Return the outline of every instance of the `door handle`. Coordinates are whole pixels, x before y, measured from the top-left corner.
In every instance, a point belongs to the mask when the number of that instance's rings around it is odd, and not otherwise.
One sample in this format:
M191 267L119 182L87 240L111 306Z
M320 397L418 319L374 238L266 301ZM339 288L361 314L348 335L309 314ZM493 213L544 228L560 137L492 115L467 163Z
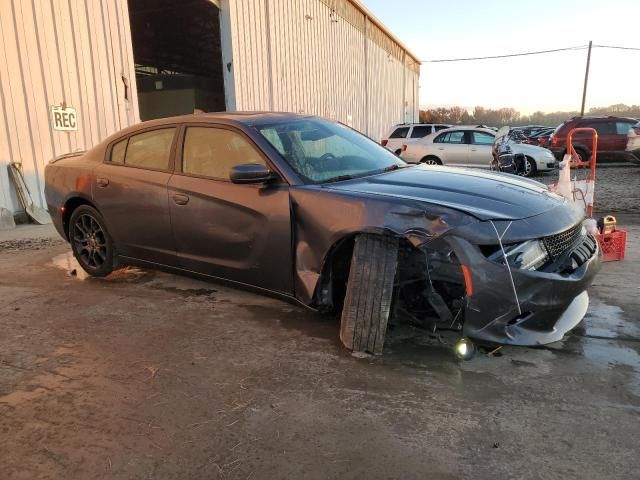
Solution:
M438 147L439 150L444 150L444 147Z
M187 195L181 194L174 194L172 197L174 202L178 205L185 205L189 202L189 198Z
M105 178L97 178L96 181L97 186L100 188L104 188L109 185L109 180Z
M471 148L471 151L475 151L474 152L478 150L475 148Z

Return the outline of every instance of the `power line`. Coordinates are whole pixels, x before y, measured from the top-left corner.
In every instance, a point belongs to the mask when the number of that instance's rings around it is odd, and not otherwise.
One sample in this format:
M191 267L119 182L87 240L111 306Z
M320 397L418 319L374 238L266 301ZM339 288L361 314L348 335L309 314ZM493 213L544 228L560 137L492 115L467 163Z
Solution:
M594 44L593 47L613 49L629 50L636 51L640 51L640 48L632 47L618 46L602 45L598 45Z
M545 54L566 51L574 51L587 49L588 45L580 45L582 46L577 46L553 49L538 51L526 52L500 55L477 57L447 59L424 60L420 63L436 63L451 62L468 61L481 60L498 59L516 57L534 55ZM615 49L635 51L640 51L640 48L620 46L602 45L593 44L593 48L600 48Z
M528 52L510 54L490 56L449 59L425 60L421 61L424 63L433 63L450 62L465 61L480 60L493 59L514 57L523 56L543 54L563 51L582 50L587 48L587 45L578 46L561 48L547 50Z

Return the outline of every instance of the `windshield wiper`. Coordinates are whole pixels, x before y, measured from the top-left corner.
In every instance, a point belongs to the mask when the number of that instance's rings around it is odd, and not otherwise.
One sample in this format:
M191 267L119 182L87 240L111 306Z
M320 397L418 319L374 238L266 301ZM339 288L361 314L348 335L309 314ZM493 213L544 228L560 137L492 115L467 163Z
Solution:
M399 164L394 164L384 168L382 171L382 173L393 171L398 169L407 167L409 165Z
M354 175L341 175L333 177L332 177L321 182L322 184L336 182L340 181L349 180L356 178Z

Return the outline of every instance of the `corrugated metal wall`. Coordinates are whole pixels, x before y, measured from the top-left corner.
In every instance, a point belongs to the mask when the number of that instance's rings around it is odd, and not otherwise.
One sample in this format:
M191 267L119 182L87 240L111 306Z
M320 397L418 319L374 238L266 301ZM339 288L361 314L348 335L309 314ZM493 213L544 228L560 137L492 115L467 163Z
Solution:
M222 0L223 53L225 65L231 64L225 71L227 89L227 108L241 110L268 110L315 114L338 120L348 124L377 140L394 124L405 121L418 121L418 86L419 65L378 27L347 0Z
M49 159L61 154L90 148L112 133L139 121L139 117L127 0L0 0L0 206L16 212L19 208L13 187L9 183L7 166L11 161L22 162L26 181L36 203L44 207L43 170ZM378 140L393 123L417 120L417 91L419 67L403 49L349 0L211 0L222 8L221 24L227 108L231 110L272 110L315 114L342 121ZM75 107L78 114L78 130L74 132L54 131L50 124L50 106L62 104Z
M131 43L127 0L0 0L0 118L0 205L13 211L18 210L18 204L8 179L7 166L10 161L23 161L23 172L35 202L44 207L43 180L44 165L52 158L61 154L89 148L116 131L137 122L139 117ZM76 108L78 116L78 130L74 132L55 131L51 128L49 107L63 103Z

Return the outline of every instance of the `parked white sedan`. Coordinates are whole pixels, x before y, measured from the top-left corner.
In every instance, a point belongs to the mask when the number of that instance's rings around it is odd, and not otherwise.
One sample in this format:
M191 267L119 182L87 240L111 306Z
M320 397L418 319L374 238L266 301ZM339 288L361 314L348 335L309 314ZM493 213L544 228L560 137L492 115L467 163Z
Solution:
M492 147L496 133L492 130L483 128L459 126L447 129L428 136L416 142L403 146L401 156L406 162L456 166L489 168L492 160ZM544 148L525 144L513 143L511 147L514 154L523 153L526 159L526 167L525 176L533 175L538 171L547 171L556 168L556 159L550 151Z

